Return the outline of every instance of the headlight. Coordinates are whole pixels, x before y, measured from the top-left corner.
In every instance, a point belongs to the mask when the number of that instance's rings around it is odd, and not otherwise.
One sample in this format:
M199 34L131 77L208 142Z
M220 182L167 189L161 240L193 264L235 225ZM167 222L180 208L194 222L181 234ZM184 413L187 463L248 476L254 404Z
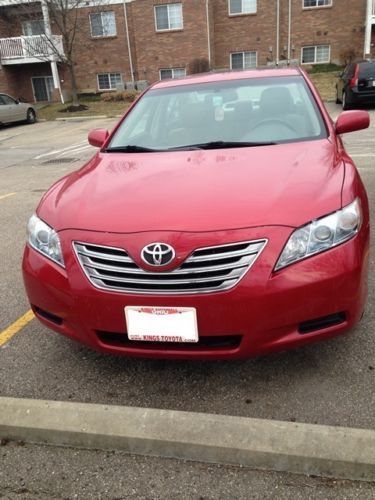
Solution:
M27 227L28 241L33 248L52 260L63 267L65 267L59 238L56 232L35 215L33 215L29 220Z
M342 209L332 214L312 222L294 231L290 237L281 254L275 267L276 271L290 264L338 245L352 238L358 233L362 220L362 213L359 198Z

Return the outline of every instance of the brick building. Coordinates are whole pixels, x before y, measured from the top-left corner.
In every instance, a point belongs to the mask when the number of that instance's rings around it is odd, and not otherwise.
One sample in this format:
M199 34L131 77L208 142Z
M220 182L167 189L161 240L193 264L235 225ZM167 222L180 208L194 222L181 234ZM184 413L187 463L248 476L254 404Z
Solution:
M375 0L250 0L82 0L76 11L78 21L74 47L74 64L77 86L80 92L104 92L132 86L137 81L153 82L161 78L173 78L188 74L191 60L204 57L213 69L238 69L275 64L295 60L307 65L332 62L339 63L349 56L368 57L373 53L372 43L375 39L372 26L375 22ZM51 16L48 4L53 0L0 0L0 90L31 101L45 101L68 97L71 88L70 73L63 62L68 48L58 27Z

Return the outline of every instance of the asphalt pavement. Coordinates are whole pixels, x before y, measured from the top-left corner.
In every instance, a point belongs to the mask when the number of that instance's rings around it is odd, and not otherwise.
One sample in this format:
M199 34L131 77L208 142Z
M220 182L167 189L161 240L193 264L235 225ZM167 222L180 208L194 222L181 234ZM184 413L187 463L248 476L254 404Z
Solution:
M245 361L196 362L130 359L99 354L47 330L34 319L0 348L0 396L100 403L202 412L373 429L375 425L375 345L374 341L375 319L375 284L374 259L372 255L370 273L370 292L366 313L360 325L346 336L293 351ZM25 227L42 194L54 181L79 167L94 151L86 142L88 129L100 127L111 128L115 122L109 119L40 123L30 126L13 126L0 129L0 223L2 227L0 245L0 333L30 309L23 288L20 266L25 237ZM178 462L129 457L114 453L114 468L119 460L123 464L112 475L115 481L118 470L132 474L126 467L126 463L137 464L139 477L145 478L144 469L149 467L158 482L163 473L173 495L177 496L179 484L170 478L176 477L190 484L200 473L203 479L209 475L220 486L215 494L204 487L197 491L197 498L227 498L224 478L230 486L233 470L192 464L187 468ZM345 136L348 151L356 162L368 192L373 220L375 203L375 121L370 129ZM288 475L281 476L247 471L240 480L245 488L257 483L273 498L299 498L295 489L273 490L281 481L284 486L289 480ZM6 446L0 452L7 466L34 455L36 467L49 463L50 448ZM331 486L316 483L306 487L304 498L333 498ZM347 498L357 498L357 485L339 486ZM7 480L0 476L0 484L5 485L22 476L14 470ZM328 108L334 118L341 109L331 103ZM90 462L98 451L81 452ZM193 489L186 489L183 498L195 498ZM63 450L59 456L74 457L75 451ZM10 499L15 493L13 486L4 492ZM239 489L236 498L250 498L243 493ZM95 497L94 481L87 486ZM77 469L72 465L76 475L81 463L77 458ZM86 468L83 473L89 479L91 473ZM161 491L151 498L164 497ZM361 498L371 498L369 490ZM27 495L35 494L31 488ZM46 495L53 490L46 488ZM375 111L370 111L374 120Z

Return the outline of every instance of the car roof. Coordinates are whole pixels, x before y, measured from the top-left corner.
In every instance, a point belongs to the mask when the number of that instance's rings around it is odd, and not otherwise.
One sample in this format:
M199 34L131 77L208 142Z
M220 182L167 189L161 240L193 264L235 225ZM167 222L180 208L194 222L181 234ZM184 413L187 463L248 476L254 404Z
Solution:
M290 67L286 68L269 68L249 70L233 71L198 74L192 75L182 78L159 81L152 85L152 89L157 89L203 83L207 83L245 79L266 78L302 75L302 71L296 67Z

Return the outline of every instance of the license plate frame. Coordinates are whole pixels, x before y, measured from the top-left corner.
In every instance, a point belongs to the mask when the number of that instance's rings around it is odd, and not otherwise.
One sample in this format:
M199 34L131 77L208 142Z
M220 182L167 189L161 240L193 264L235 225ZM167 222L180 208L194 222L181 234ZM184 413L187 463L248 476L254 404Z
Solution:
M149 342L155 342L159 343L163 342L172 343L197 343L199 340L196 309L192 307L176 307L144 306L127 306L124 308L125 314L126 328L128 339L132 341Z

